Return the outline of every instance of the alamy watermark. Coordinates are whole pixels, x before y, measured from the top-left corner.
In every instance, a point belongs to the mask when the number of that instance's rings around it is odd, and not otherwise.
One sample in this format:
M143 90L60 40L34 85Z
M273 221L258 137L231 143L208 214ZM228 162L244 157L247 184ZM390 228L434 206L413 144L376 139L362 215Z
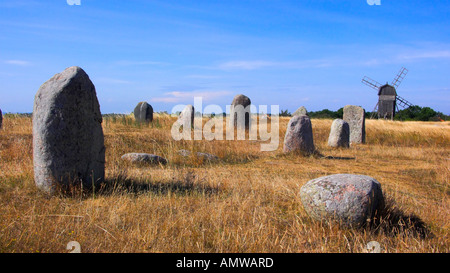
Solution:
M261 151L274 151L278 148L279 142L279 105L270 105L270 112L273 113L270 117L266 114L251 114L254 113L268 113L268 105L260 105L258 110L255 105L250 105L244 108L242 105L233 106L227 104L226 109L229 114L225 116L225 129L224 126L224 110L218 105L208 105L203 108L202 97L194 97L194 104L195 113L193 125L191 118L178 119L172 126L171 133L173 139L177 141L182 140L202 140L203 138L209 141L216 140L224 140L224 131L226 140L246 140L246 136L248 131L248 140L259 140L263 142L269 141L269 143L261 143ZM176 105L172 110L172 114L176 113L184 109L185 105ZM203 117L210 118L203 126ZM267 127L270 119L270 129ZM192 135L192 128L193 130L193 138Z

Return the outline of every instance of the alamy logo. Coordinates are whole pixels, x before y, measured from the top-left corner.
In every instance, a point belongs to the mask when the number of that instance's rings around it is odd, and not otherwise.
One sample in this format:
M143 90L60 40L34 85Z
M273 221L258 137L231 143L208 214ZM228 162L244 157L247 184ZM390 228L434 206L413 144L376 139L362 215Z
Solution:
M371 6L376 5L381 5L381 0L367 0L368 5L373 5Z
M75 5L81 5L81 0L66 0L68 5L72 5L70 6Z

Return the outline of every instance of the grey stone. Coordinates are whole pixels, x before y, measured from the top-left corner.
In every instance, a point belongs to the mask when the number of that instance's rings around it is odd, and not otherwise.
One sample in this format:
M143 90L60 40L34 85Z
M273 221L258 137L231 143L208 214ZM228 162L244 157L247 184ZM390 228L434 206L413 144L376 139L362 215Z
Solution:
M137 163L144 164L142 163L153 164L163 164L163 165L167 164L167 160L164 158L156 155L144 153L127 153L121 157L121 159L132 162L133 163Z
M350 129L350 143L361 144L365 143L365 111L362 107L350 105L346 105L343 110L343 120L349 123Z
M293 114L293 116L307 115L307 109L303 106L302 106L296 110Z
M207 153L197 152L196 155L197 157L202 158L205 160L210 161L217 161L219 158L217 156ZM185 157L188 157L192 155L192 152L188 150L183 149L178 151L179 154Z
M328 140L328 145L332 147L341 147L348 148L349 146L350 129L349 124L345 121L341 119L335 119L332 124Z
M195 110L193 106L191 105L187 105L180 114L178 118L177 122L181 123L182 125L191 128L193 125L194 127Z
M152 122L153 118L153 109L151 105L150 105L146 102L141 102L135 107L134 112L134 116L137 122L144 123L144 122L147 123Z
M348 174L336 174L311 180L301 187L300 192L301 201L306 211L313 219L321 221L337 221L346 226L358 226L363 224L374 216L377 210L380 210L384 204L384 200L381 185L377 180L368 176Z
M85 188L89 188L94 185L98 185L104 178L105 170L105 154L104 137L102 127L102 118L95 88L85 71L78 67L74 66L66 69L60 73L55 75L40 87L35 96L32 119L33 125L33 152L34 176L37 187L52 194L59 186L63 188L67 186L82 183Z
M311 154L315 152L315 148L313 139L313 135L311 122L308 116L303 115L301 116L295 116L291 118L288 124L284 142L283 153L298 152L302 153L306 155Z
M246 96L242 94L240 94L235 96L232 102L230 109L230 116L232 119L233 123L236 128L249 128L250 124L251 110L250 112L251 99Z

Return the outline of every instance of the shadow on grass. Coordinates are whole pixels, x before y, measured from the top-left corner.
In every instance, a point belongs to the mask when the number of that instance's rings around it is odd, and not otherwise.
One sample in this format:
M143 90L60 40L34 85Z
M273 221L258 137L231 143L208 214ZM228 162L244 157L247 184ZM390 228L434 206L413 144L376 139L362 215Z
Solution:
M184 196L189 195L197 195L208 196L218 194L222 190L218 187L212 187L201 182L196 181L196 176L190 172L180 179L173 179L169 181L150 181L130 178L124 173L120 173L110 178L106 179L101 184L94 188L83 188L79 186L72 186L60 192L60 195L65 197L80 198L90 198L93 196L111 196L125 194L133 194L138 195L147 193L151 193L159 195L164 195L171 193Z
M407 214L397 206L392 198L386 197L384 205L371 221L364 226L375 233L382 233L391 236L396 236L400 235L409 236L413 236L423 238L433 238L434 236L424 221L414 214Z

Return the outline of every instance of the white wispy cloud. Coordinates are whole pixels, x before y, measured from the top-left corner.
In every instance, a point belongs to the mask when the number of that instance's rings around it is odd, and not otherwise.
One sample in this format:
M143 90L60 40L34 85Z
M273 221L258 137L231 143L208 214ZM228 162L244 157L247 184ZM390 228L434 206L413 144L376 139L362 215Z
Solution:
M171 91L173 92L169 92L162 94L165 96L161 97L157 97L150 100L154 102L177 103L184 102L189 100L193 101L194 97L201 97L203 101L209 101L218 98L226 96L228 96L233 93L229 91L191 91L187 92L177 91Z
M443 59L450 58L450 51L446 50L438 50L436 51L428 51L416 52L405 54L399 55L398 57L399 59L408 60L428 59Z
M335 65L335 64L332 60L319 59L315 60L305 60L299 61L279 62L259 60L253 61L244 60L236 61L231 61L222 63L217 66L218 69L227 70L254 70L267 68L286 69L293 69L316 68L329 67Z
M32 63L28 61L20 60L7 60L3 62L6 64L7 64L19 66L28 66L32 65Z

